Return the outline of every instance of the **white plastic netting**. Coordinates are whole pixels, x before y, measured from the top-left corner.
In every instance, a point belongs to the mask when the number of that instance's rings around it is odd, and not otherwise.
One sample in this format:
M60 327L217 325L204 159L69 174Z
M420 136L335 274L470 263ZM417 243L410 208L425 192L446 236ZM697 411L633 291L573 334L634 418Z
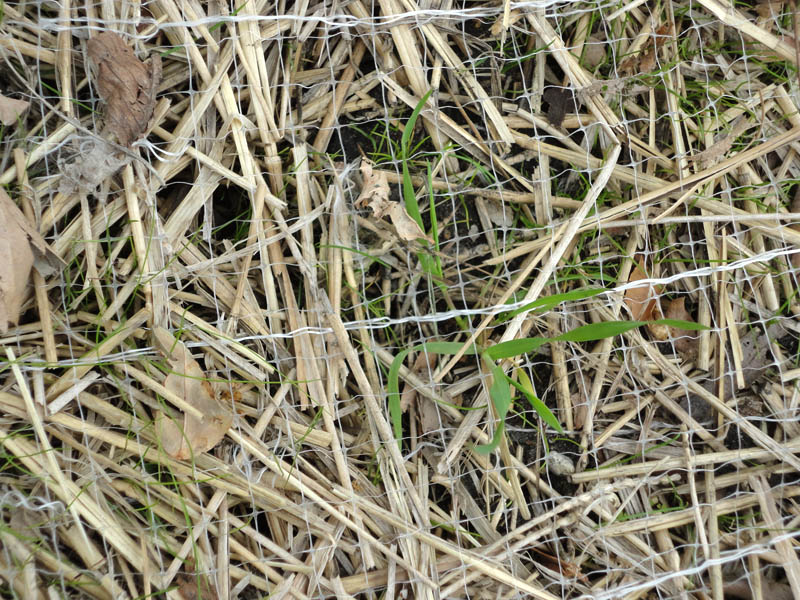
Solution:
M2 147L0 182L62 262L55 272L33 269L17 318L9 309L18 261L8 237L0 243L0 312L6 360L0 378L0 598L787 598L799 596L798 527L797 259L800 236L798 61L794 2L470 2L401 0L313 2L5 2L0 24ZM233 424L204 446L211 415L191 417L204 393L222 405ZM192 354L181 367L157 341L158 327L174 335ZM113 41L94 51L89 43L115 31L133 59ZM175 418L179 439L170 439L158 419Z

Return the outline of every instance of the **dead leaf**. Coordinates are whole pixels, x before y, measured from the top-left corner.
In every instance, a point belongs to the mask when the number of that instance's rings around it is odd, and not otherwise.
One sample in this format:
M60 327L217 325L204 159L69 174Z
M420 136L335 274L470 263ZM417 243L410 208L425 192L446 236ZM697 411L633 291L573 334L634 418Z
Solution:
M164 328L158 327L153 330L156 346L166 357L173 372L168 375L164 383L165 387L196 408L205 416L201 419L191 414L184 414L182 427L175 420L160 412L156 419L157 436L165 451L172 457L183 460L200 453L210 450L220 442L232 424L233 417L231 411L216 399L216 395L205 374L183 343L175 339L171 333Z
M640 49L638 53L628 57L618 65L618 71L625 75L632 75L645 74L650 72L657 66L657 54L659 49L668 39L672 34L672 25L666 24L658 28L644 46Z
M9 324L17 324L26 294L32 268L36 268L43 276L51 275L59 266L60 261L26 217L4 190L0 187L0 333L7 333Z
M25 234L12 220L7 219L3 213L0 217L0 333L7 333L9 324L18 324L21 309L25 298L30 272L34 262L33 254ZM1 208L0 212L6 212Z
M501 14L493 24L490 30L491 35L496 38L500 36L504 28L504 18ZM508 27L515 25L518 21L524 17L524 15L521 11L515 10L510 10L508 17Z
M25 233L34 255L34 261L33 265L39 273L46 277L62 269L66 265L53 251L36 229L28 220L13 200L0 187L0 217L5 222L13 221L17 227Z
M139 60L119 35L113 32L103 32L88 41L88 55L96 69L96 84L99 92L106 104L106 119L109 130L115 134L120 144L124 146L129 146L144 134L154 111L156 91L161 78L161 63L159 54L153 54L149 67Z
M664 324L655 322L653 322L664 318L660 306L660 302L656 300L654 308L650 317L652 320L647 322L647 328L652 339L660 342L667 341L670 337L670 327Z
M0 122L7 126L16 124L21 114L26 111L30 103L27 101L9 98L0 94Z
M178 587L178 593L183 600L216 600L219 596L212 578L200 573L196 573L195 569L189 564L186 573L177 575L176 580Z
M406 241L414 241L418 239L425 239L428 243L433 244L433 239L424 232L417 222L412 219L408 213L404 205L397 202L392 202L388 212L394 226L400 238Z
M584 66L591 70L595 68L607 59L608 44L604 41L597 37L592 36L585 42L582 54L582 61Z
M774 30L776 21L778 16L783 14L785 0L759 0L754 7L759 18L759 25L764 27L771 32Z
M508 229L512 227L514 223L513 213L508 206L504 207L502 201L495 199L485 199L484 202L486 213L490 221L495 225L503 229Z
M653 314L657 307L657 294L652 285L643 285L641 286L628 289L625 293L624 301L634 321L647 321L653 319ZM644 262L642 257L640 257L638 263L631 271L628 282L631 283L649 278L644 271Z
M61 194L68 195L77 192L88 195L94 194L104 181L113 176L124 166L131 161L130 157L121 152L117 152L112 145L96 136L80 139L79 151L73 160L69 163L65 161L59 164L62 174L58 190Z
M699 341L699 337L697 332L673 327L669 327L669 332L676 350L687 360L692 360L697 356ZM671 300L667 306L665 317L669 319L693 322L693 319L685 307L685 297L681 297Z
M543 98L548 104L547 118L550 124L554 127L560 127L569 109L574 109L574 105L570 91L559 87L551 87L544 89Z
M648 73L654 70L657 64L656 57L656 52L655 48L651 48L643 54L639 62L639 73Z
M355 203L356 208L363 208L367 206L371 208L379 219L386 213L380 212L388 208L390 191L387 175L384 171L374 172L374 163L367 158L363 158L361 162L361 172L363 180L362 186L362 190Z
M376 174L373 169L373 164L369 159L363 158L361 164L361 170L363 179L362 190L355 203L356 207L361 208L368 206L372 209L375 217L380 219L388 215L400 238L406 241L414 241L418 239L424 239L432 245L433 241L409 215L403 204L389 200L390 190L386 173L381 171Z

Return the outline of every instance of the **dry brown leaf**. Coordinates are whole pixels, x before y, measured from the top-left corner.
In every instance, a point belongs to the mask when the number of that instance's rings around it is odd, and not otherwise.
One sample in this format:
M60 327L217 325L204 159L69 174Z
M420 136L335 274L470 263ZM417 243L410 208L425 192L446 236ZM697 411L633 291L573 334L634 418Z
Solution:
M660 48L672 34L672 25L666 24L658 28L639 53L628 57L619 64L618 69L620 73L636 75L649 73L657 66L657 53Z
M404 205L397 202L392 202L388 212L394 226L400 238L406 241L414 241L421 238L433 244L433 239L424 232L417 222L412 219L408 213Z
M17 99L9 98L0 94L0 122L7 126L14 125L17 121L22 113L28 108L30 102Z
M425 352L419 352L411 369L414 374L418 374L422 373L426 370L430 370L434 368L436 361L436 354ZM401 394L400 406L403 413L407 411L410 406L417 398L417 392L412 384L406 383Z
M24 232L34 254L34 260L33 267L45 277L50 275L63 268L65 264L53 251L41 236L38 231L28 220L12 199L0 187L0 217L4 222L13 221L16 226Z
M361 164L361 170L363 179L362 190L355 203L358 208L369 206L373 211L374 216L379 219L388 215L397 231L398 236L405 241L414 241L421 238L432 244L434 242L409 215L403 204L389 200L390 190L386 173L382 171L375 173L373 169L373 164L369 159L363 158Z
M5 334L8 330L9 324L18 324L21 309L24 301L34 257L25 232L11 219L7 218L6 207L0 205L0 333ZM6 192L1 192L4 197Z
M501 14L493 24L490 30L491 35L496 38L500 36L504 28L503 21L505 20ZM525 16L521 11L515 10L510 10L508 18L508 26L510 27L516 24L516 23Z
M219 598L219 595L211 577L198 573L190 565L185 574L179 574L176 579L179 596L184 600L215 600Z
M594 69L604 61L605 61L608 49L608 44L603 40L597 37L593 36L588 39L584 45L582 56L583 65L589 69Z
M669 333L673 340L675 349L687 360L692 360L697 356L699 340L697 332L673 327L669 327ZM685 307L685 298L681 297L670 300L665 313L666 319L681 320L690 322L694 321Z
M567 113L575 109L572 93L569 90L558 87L551 86L546 88L543 94L543 98L548 104L547 118L552 126L557 127L561 126Z
M155 107L155 99L157 88L161 78L161 63L159 54L153 54L149 67L139 60L119 35L113 32L103 32L88 41L88 55L96 69L96 84L100 95L107 104L106 119L109 130L115 134L120 144L124 146L129 146L143 135L147 129Z
M487 199L484 201L486 213L490 221L495 225L501 228L506 229L513 227L514 221L514 217L512 212L508 206L504 207L502 201L495 199Z
M657 307L657 294L651 285L647 285L628 289L625 293L624 301L630 312L633 321L645 321L653 319L653 314ZM631 271L628 282L632 283L648 278L644 270L643 258L640 257L638 263Z
M0 333L7 333L9 324L17 325L29 282L32 266L45 276L53 273L59 265L59 259L52 251L38 232L28 221L22 212L4 190L0 187Z
M763 26L767 28L768 31L773 31L776 23L776 17L783 14L785 0L759 0L754 7L759 17L759 21L763 21Z
M368 158L363 158L361 162L361 172L363 180L362 186L362 190L355 203L357 208L363 208L368 206L374 211L376 218L381 218L385 213L390 203L389 198L390 190L387 176L384 171L375 172L373 168L374 164Z
M205 416L201 419L190 414L184 414L182 427L173 419L163 414L159 414L156 419L157 436L165 451L171 456L178 459L188 459L193 455L208 451L219 443L232 424L232 415L230 410L222 405L216 398L215 392L199 365L191 356L184 344L176 340L170 332L158 326L153 331L156 347L164 353L173 372L168 375L164 383L165 387L196 408Z
M121 152L117 152L113 146L106 141L96 136L80 139L77 155L69 162L59 162L62 176L58 191L63 194L68 195L77 192L88 195L94 194L97 190L108 178L112 177L124 166L131 161L130 157Z
M648 321L647 328L652 338L657 341L662 342L668 340L670 337L670 332L671 328L665 324L653 322L652 320L659 320L663 318L663 314L660 306L660 302L656 300L654 308L650 316L651 321Z
M656 52L655 48L651 48L643 54L639 62L639 73L648 73L654 70L656 66L657 62L656 57Z

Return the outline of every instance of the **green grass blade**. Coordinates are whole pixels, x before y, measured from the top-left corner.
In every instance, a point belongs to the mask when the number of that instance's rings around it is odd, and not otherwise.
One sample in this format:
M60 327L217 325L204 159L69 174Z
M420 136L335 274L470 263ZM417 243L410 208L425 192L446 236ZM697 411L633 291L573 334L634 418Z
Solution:
M572 330L553 338L553 340L560 341L571 341L575 342L594 341L615 336L649 323L667 325L672 327L690 330L700 330L709 329L705 326L694 322L670 319L663 319L646 322L640 321L613 321L594 323L578 327Z
M549 338L539 337L532 337L513 340L502 342L494 346L487 348L484 352L488 357L494 360L509 358L534 351L543 345L551 341Z
M563 429L555 416L552 412L535 394L532 383L526 373L521 369L517 369L518 376L521 381L517 382L510 378L508 378L509 383L518 389L528 400L532 407L547 424L558 432L564 434Z
M405 154L408 149L410 140L418 117L425 104L432 94L433 90L431 89L422 97L414 109L404 129L401 139L401 150L403 153L403 158L409 158Z
M543 345L551 341L569 341L576 342L595 341L615 336L646 324L648 322L638 321L609 321L581 326L553 338L534 337L518 339L500 343L485 350L485 354L494 360L509 358L534 351ZM649 323L662 324L687 330L702 330L708 328L697 323L670 319L661 319Z
M491 367L491 373L493 378L493 382L490 388L490 395L498 417L504 420L510 408L512 401L510 390L505 373L501 367L495 365Z
M661 324L680 329L700 331L709 329L709 327L703 325L695 322L672 319L661 319L653 322L657 324Z
M593 323L578 327L556 337L552 340L561 341L570 341L575 342L594 341L616 336L646 324L646 322L640 321L608 321L606 322Z
M478 445L473 448L480 454L488 454L494 451L498 447L504 433L505 425L505 421L500 421L497 427L490 443Z
M420 100L420 101L414 109L404 129L401 140L401 154L403 185L403 196L406 209L412 219L424 230L422 219L408 166L409 154L409 143L418 117L425 104L430 97L433 91L431 88Z
M483 454L487 454L495 450L501 441L507 415L512 403L511 393L508 379L501 367L494 365L490 368L493 379L489 392L499 423L491 442L488 444L476 446L476 451Z
M563 302L581 300L599 295L607 291L605 288L593 288L589 289L582 289L540 298L534 301L503 315L501 323L506 321L520 314L531 310L538 309L549 310Z
M408 167L407 160L403 159L402 163L403 185L403 196L406 209L410 217L419 225L420 229L424 231L424 227L410 174Z

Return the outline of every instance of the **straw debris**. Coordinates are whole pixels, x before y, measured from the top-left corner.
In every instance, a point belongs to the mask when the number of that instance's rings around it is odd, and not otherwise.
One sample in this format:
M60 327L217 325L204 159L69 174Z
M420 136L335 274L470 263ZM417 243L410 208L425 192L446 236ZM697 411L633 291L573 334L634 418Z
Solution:
M799 360L800 134L794 3L667 2L419 3L414 0L279 3L154 0L146 3L4 2L0 41L2 144L0 182L0 598L537 598L800 598L796 503L800 492Z

